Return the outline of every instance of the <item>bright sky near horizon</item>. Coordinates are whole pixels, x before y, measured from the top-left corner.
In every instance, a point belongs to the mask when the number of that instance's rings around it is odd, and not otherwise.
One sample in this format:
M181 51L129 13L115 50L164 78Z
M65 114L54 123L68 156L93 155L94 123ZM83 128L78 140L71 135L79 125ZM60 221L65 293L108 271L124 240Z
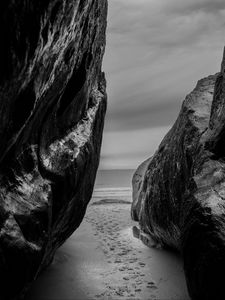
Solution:
M180 109L182 101L185 97L196 85L197 80L219 71L224 44L225 0L190 0L186 1L176 0L109 0L107 38L107 44L103 67L107 78L108 107L104 133L100 169L135 168L145 159L152 155L165 134L174 122Z

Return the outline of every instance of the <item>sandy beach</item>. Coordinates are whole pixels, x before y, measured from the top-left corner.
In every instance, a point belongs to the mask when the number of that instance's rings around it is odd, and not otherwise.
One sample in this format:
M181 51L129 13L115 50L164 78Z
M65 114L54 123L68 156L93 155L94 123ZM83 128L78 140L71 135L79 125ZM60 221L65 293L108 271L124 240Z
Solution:
M104 192L103 189L97 190L87 210L86 216L83 222L79 228L63 246L58 250L53 263L37 280L32 287L26 299L27 300L60 300L107 299L134 299L185 300L189 299L182 267L182 263L181 259L177 254L162 250L147 247L140 241L132 236L132 228L135 224L130 217L130 206L131 200L128 189L107 189L105 193L105 198L101 198ZM101 197L98 197L100 192Z

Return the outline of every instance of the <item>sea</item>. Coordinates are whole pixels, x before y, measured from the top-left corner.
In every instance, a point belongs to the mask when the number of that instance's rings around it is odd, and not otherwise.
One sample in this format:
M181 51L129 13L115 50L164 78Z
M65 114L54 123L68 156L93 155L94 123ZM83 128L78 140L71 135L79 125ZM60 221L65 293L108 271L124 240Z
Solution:
M136 170L130 169L114 169L110 170L98 170L93 194L93 198L99 198L104 199L102 198L111 199L117 198L126 199L124 198L129 199L131 200L132 194L132 177L135 171Z

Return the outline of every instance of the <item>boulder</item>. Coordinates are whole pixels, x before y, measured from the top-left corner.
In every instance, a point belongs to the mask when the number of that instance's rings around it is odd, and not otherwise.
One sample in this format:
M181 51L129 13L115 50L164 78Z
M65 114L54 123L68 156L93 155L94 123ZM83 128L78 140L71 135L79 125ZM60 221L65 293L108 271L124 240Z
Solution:
M99 158L106 105L106 82L101 67L105 46L105 38L107 7L107 0L32 0L7 0L0 3L0 30L2 42L0 50L0 196L0 300L22 298L32 282L51 262L57 249L79 226L84 216L86 208L92 194Z
M223 285L225 280L225 59L223 59L221 72L213 76L210 76L199 81L195 89L184 100L179 116L174 125L164 138L155 154L145 167L139 176L143 179L137 184L142 188L136 187L136 180L134 180L134 191L138 189L138 193L134 192L132 215L139 223L141 231L163 247L169 247L180 251L184 260L184 269L189 293L192 299L196 300L219 299L224 299L225 293Z

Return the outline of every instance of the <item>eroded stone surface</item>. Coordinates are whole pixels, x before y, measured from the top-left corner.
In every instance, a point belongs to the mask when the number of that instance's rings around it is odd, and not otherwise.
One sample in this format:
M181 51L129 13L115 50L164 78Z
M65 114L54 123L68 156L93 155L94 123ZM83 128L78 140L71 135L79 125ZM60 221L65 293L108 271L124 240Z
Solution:
M104 53L107 4L107 0L76 0L16 1L11 0L0 5L0 30L2 41L0 52L0 136L1 140L0 149L0 277L1 284L0 299L9 299L23 295L29 285L35 278L51 261L57 248L62 244L79 225L83 218L88 203L91 198L99 157L106 104L105 79L101 69L102 58Z
M189 293L192 299L223 299L225 294L223 284L225 276L225 188L224 137L225 128L224 93L225 89L224 60L219 74L200 80L192 93L188 95L183 103L178 119L163 140L151 161L140 175L144 179L138 183L141 188L138 193L134 193L134 201L132 215L138 221L142 230L163 246L175 248L182 252L184 260L184 266ZM134 185L134 191L140 189Z

